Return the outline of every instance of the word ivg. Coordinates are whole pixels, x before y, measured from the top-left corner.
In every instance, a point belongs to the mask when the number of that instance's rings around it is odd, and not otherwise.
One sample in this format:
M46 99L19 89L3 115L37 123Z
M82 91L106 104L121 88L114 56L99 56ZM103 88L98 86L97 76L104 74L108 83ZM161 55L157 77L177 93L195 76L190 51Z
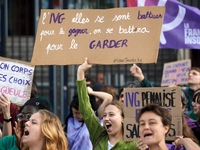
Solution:
M55 14L53 12L50 17L50 19L49 23L50 25L53 18L53 22L56 23L58 21L59 24L63 22L62 21L66 18L62 18L62 17L64 14L65 13L60 14L59 12L55 18Z
M126 97L126 107L128 107L128 99L132 108L133 107L133 103L135 107L139 107L140 105L140 101L135 99L138 99L136 98L138 94L139 96L139 92L133 92L129 93L131 92L127 92L125 93Z

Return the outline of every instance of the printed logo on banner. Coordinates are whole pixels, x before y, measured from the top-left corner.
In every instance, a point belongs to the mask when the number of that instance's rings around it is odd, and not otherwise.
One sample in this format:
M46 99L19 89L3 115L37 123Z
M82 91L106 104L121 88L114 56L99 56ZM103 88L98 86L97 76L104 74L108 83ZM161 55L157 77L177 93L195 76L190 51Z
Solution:
M186 5L176 0L127 0L127 5L128 7L147 6L166 6L165 16L164 19L161 33L160 42L160 48L178 48L176 49L184 48L188 48L199 49L200 45L200 29L199 25L200 19L200 11L198 8Z
M163 24L165 23L163 23L161 34L160 41L162 45L163 43L163 45L167 43L164 33L165 32L166 32L170 31L174 29L180 25L184 18L186 13L186 9L183 7L179 5L177 5L178 13L172 21L168 23ZM148 0L138 0L138 6L147 6L148 4ZM160 0L157 2L157 6L165 6L167 1L168 0Z

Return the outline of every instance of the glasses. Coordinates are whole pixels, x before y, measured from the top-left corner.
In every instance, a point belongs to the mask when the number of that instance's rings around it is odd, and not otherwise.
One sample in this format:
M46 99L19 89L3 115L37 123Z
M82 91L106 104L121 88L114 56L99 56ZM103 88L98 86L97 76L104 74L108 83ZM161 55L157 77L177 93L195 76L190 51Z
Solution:
M124 96L124 94L120 94L120 98L123 98Z
M27 119L25 120L29 120L32 115L33 114L23 114L21 113L17 115L20 120Z
M199 103L197 102L192 101L192 104L195 105L199 105Z

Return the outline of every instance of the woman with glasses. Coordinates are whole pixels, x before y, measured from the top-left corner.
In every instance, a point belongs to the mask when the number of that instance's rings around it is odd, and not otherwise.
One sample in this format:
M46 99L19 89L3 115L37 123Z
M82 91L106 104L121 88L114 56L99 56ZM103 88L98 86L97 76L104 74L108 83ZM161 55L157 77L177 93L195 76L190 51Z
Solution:
M196 90L193 96L193 102L192 103L194 114L199 115L200 115L200 89L199 89L197 90ZM199 124L200 122L200 116L197 121Z
M15 134L11 136L7 136L3 137L0 141L0 150L10 150L8 149L16 150L21 149L23 145L22 144L21 139L23 135L24 131L25 123L26 122L30 119L31 115L35 113L39 110L41 109L45 109L50 111L51 110L50 105L47 101L42 99L33 98L29 100L20 108L19 113L17 116L18 118L18 122L15 122L14 133Z

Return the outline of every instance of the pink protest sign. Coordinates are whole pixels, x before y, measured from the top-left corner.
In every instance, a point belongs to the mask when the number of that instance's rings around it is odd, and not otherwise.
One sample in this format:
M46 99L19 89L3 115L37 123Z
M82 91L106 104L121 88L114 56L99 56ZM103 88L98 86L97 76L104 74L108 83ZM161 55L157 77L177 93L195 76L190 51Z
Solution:
M163 74L161 84L161 86L169 86L171 84L176 83L180 85L183 84L187 84L188 73L191 67L191 60L180 60L182 61L178 61L167 63L164 64Z

